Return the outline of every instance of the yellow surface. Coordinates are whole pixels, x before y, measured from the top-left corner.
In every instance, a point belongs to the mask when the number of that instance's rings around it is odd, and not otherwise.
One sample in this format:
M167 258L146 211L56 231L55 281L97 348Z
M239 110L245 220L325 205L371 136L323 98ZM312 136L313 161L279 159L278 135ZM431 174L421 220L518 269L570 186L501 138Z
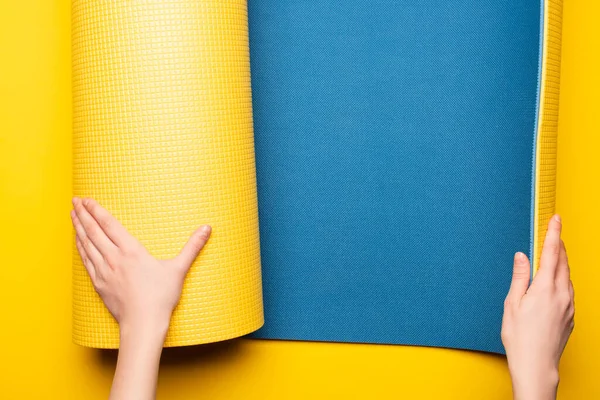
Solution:
M0 399L106 399L115 362L114 353L84 348L71 344L71 229L69 220L71 175L71 94L63 90L70 83L70 0L25 0L0 3L0 200L0 299L2 306L0 340L4 345L0 365ZM225 399L384 398L473 400L510 398L510 385L503 357L449 350L390 346L279 342L239 340L224 344L165 350L159 385L159 399ZM561 365L560 399L584 400L600 398L600 346L597 341L600 336L600 268L596 241L600 224L600 96L600 4L594 0L566 0L564 6L563 56L558 148L557 208L565 222L565 234L576 291L576 328Z
M211 342L242 336L259 328L263 323L260 257L246 0L119 1L72 0L73 176L73 194L79 197L92 196L113 213L124 225L157 258L166 259L176 256L193 231L202 224L210 224L213 230L210 240L188 273L180 302L173 315L165 346L178 346ZM98 348L118 348L119 334L118 326L95 291L77 252L73 246L73 338L75 343Z

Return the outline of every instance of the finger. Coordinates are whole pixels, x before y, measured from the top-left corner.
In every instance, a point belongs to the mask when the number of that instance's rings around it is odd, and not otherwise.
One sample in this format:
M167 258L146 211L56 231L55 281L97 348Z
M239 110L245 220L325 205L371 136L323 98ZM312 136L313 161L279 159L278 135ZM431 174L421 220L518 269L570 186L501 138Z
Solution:
M80 240L81 247L84 251L88 260L94 265L94 269L102 265L103 261L102 255L100 253L89 239L86 234L85 230L82 225L76 213L74 210L71 214L73 225L75 229L77 236L77 240Z
M536 281L554 282L560 253L560 238L562 227L560 216L556 215L551 218L549 223L540 259L540 265L539 270L536 276Z
M93 283L95 282L96 276L95 268L93 264L89 259L78 236L76 236L76 246L82 260L83 264L87 271L90 278Z
M565 290L569 290L570 276L570 271L567 258L566 249L563 241L561 239L560 244L560 250L558 263L556 275L556 284L558 288Z
M519 302L526 293L529 286L531 273L530 263L527 257L524 253L519 252L515 254L513 268L513 274L510 288L507 297L508 302L515 303Z
M208 240L211 233L211 227L206 224L195 231L190 238L179 254L174 260L186 273Z
M93 217L92 217L84 206L82 200L74 197L73 202L77 216L80 221L87 236L102 255L107 258L115 252L117 248L106 235ZM84 242L82 237L82 242Z
M133 244L137 244L137 240L131 235L129 233L121 223L95 200L90 198L83 199L83 204L85 208L94 219L105 234L116 246L121 247L131 246Z

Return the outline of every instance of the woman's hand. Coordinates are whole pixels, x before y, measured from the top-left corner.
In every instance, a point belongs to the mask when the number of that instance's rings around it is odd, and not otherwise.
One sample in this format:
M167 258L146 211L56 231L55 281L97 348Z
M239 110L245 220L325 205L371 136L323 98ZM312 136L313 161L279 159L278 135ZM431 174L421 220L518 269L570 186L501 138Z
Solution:
M108 309L122 328L153 327L167 328L172 312L179 300L185 276L191 265L210 236L210 227L204 225L194 233L179 255L171 260L158 260L151 256L148 252L111 214L92 199L83 199L75 198L73 202L74 206L71 216L76 232L76 240L77 248L93 284Z
M178 256L169 260L157 260L106 210L92 199L74 198L71 216L76 232L76 244L84 265L96 290L120 326L120 343L119 356L111 393L111 399L151 399L155 397L156 382L161 351L172 313L180 298L184 279L191 265L207 241L211 231L210 226L203 226L194 232Z
M558 369L561 356L574 326L574 292L565 247L560 237L562 226L560 218L557 214L550 221L541 256L539 270L530 286L530 263L525 254L519 252L515 256L512 283L505 302L502 330L502 340L507 353L509 368L513 383L513 391L515 400L540 400L555 399L558 383Z

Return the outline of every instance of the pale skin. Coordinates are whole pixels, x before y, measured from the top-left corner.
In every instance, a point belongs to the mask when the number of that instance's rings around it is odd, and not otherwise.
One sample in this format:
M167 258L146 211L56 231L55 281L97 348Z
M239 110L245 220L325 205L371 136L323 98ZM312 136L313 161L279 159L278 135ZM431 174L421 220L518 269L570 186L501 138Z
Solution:
M77 247L94 287L120 326L120 346L116 370L110 395L111 400L147 400L155 398L160 356L172 313L179 300L187 271L208 240L212 228L205 225L194 232L178 256L169 260L157 260L106 210L92 199L74 198L71 215L76 234ZM548 400L556 398L559 361L574 326L574 294L565 247L560 237L562 226L560 217L554 216L549 223L538 272L530 285L530 262L523 253L515 253L511 287L505 301L502 329L502 340L506 350L515 400Z
M530 286L530 262L523 253L516 253L514 262L512 283L505 302L503 322L501 336L506 350L509 368L512 379L514 400L547 400L556 398L559 379L558 366L561 357L574 326L574 292L565 246L561 238L562 224L560 216L556 215L550 220L541 256L539 269Z

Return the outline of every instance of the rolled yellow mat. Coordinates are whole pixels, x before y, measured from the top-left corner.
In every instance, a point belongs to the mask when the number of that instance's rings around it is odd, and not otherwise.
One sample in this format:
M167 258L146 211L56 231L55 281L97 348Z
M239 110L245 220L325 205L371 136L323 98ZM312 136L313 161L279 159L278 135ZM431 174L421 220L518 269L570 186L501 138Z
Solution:
M165 346L179 346L218 341L240 336L258 329L263 323L259 241L246 0L73 0L72 13L73 133L73 195L94 197L111 212L158 258L170 258L176 255L194 230L201 224L211 224L213 232L208 244L189 272L180 302L173 315ZM117 348L119 343L118 326L94 290L78 255L73 252L73 339L76 344L100 348Z

